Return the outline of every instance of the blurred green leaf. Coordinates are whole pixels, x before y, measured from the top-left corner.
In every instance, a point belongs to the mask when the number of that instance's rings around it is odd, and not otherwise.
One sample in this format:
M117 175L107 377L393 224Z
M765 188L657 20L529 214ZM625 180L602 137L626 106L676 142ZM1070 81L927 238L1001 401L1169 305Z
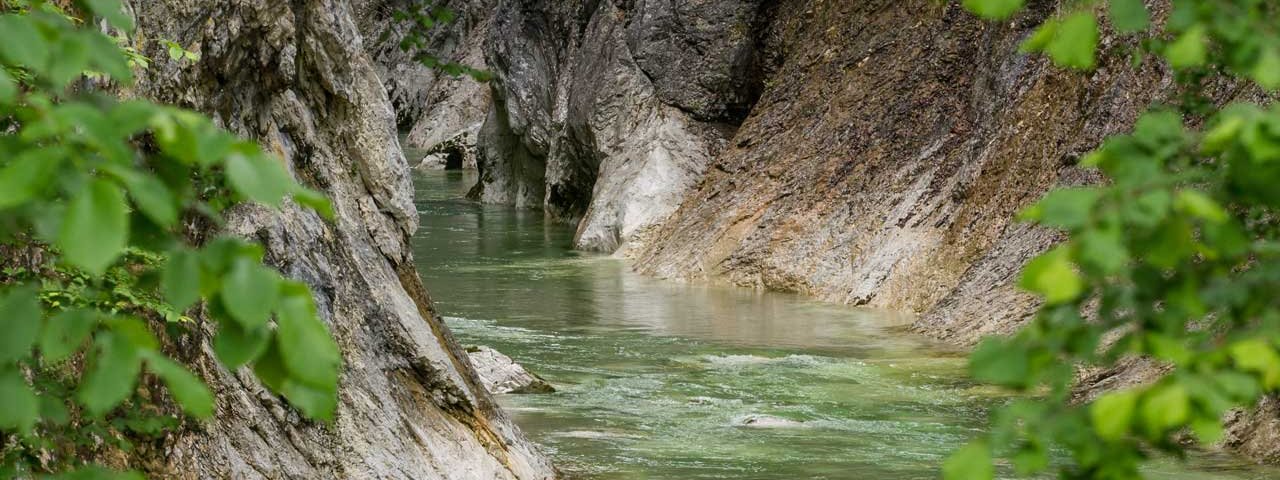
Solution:
M60 148L37 148L27 150L10 159L8 163L0 167L0 210L20 205L32 199L47 185L52 181L67 152Z
M275 309L280 290L278 276L250 258L241 257L233 261L230 269L224 278L220 297L222 305L235 321L248 330L253 330L266 324L273 309Z
M264 326L248 330L234 322L221 322L214 340L214 349L220 361L230 370L234 370L255 360L264 352L269 345L272 338L270 329Z
M990 447L984 440L975 440L956 451L945 462L943 466L943 479L948 480L988 480L994 478L995 471Z
M174 306L176 310L183 311L200 299L200 259L198 254L184 249L179 249L171 252L163 270L161 280L161 289L167 301Z
M212 417L214 410L214 398L206 385L184 367L156 352L150 352L146 357L148 368L164 381L168 387L170 392L187 413L197 418L206 419Z
M9 364L29 356L31 348L36 341L40 331L41 319L41 307L34 288L24 286L11 289L0 296L0 333L0 365Z
M92 179L87 187L73 196L64 218L58 240L58 245L67 261L94 276L100 276L123 252L128 240L129 228L128 208L122 190L112 182L102 179Z
M1109 0L1109 15L1113 26L1121 33L1133 33L1146 30L1150 24L1150 16L1142 0Z
M1106 394L1093 401L1090 407L1090 412L1092 423L1099 437L1111 441L1118 441L1128 433L1137 406L1138 396L1137 392L1126 390Z
M9 14L11 15L0 15L0 56L15 65L28 67L38 71L44 71L50 54L49 42L40 33L35 24L22 16Z
M0 428L11 429L26 433L31 432L39 418L39 400L17 368L11 366L0 368Z
M132 17L125 13L120 0L85 0L86 4L91 8L94 13L103 17L113 26L122 30L131 31L134 26Z
M1028 263L1024 269L1019 285L1023 288L1043 296L1046 304L1051 305L1072 301L1079 297L1084 291L1084 283L1072 265L1070 260L1069 249L1059 246L1045 253Z
M64 311L48 319L40 336L40 349L42 357L47 363L59 363L81 347L97 324L97 313L91 310L80 308Z
M1044 49L1057 65L1083 70L1091 70L1095 67L1096 61L1095 57L1098 43L1098 29L1095 18L1091 12L1078 12L1069 15L1057 26L1054 37Z
M1022 8L1023 4L1023 0L965 0L963 3L965 8L974 13L987 19L996 20L1007 18Z
M232 185L238 192L254 201L271 206L279 206L284 197L293 190L293 181L280 163L266 156L262 155L251 157L240 154L233 154L226 159L227 176Z
M1176 69L1185 69L1203 66L1207 60L1207 40L1204 28L1200 26L1196 26L1182 34L1167 47L1164 53L1171 66Z
M141 367L141 359L135 347L120 337L106 333L98 335L88 371L81 383L76 398L92 416L100 416L113 409L130 396L134 390Z
M309 290L303 285L291 282L284 289L287 293L280 301L277 316L277 340L283 362L290 373L290 377L295 378L308 385L326 389L333 389L337 383L341 360L339 348L318 316Z

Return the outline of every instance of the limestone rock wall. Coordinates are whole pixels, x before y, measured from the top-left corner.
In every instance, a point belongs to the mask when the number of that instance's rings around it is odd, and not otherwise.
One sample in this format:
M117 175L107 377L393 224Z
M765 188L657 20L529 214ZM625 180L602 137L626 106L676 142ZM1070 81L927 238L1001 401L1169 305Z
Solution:
M1054 8L1053 2L1038 2L1014 20L997 25L980 21L955 2L795 0L779 8L795 14L779 16L781 65L725 152L717 156L698 185L638 257L638 269L658 276L689 279L718 278L742 285L803 293L831 301L912 311L924 315L917 325L924 332L960 343L971 343L985 334L1010 332L1035 310L1035 300L1012 287L1022 265L1057 239L1051 232L1012 222L1015 213L1055 185L1092 181L1072 164L1110 133L1127 129L1146 105L1170 87L1167 76L1151 67L1135 73L1111 43L1103 47L1110 62L1091 75L1062 71L1041 58L1018 54L1017 46Z
M134 0L130 5L138 21L138 41L155 61L132 93L204 111L230 130L256 139L283 159L296 179L331 196L338 217L332 223L294 205L277 212L254 206L242 206L228 215L230 231L260 241L268 248L267 261L290 277L304 281L316 292L319 309L343 349L344 361L337 421L328 426L306 421L244 372L228 372L212 361L208 331L182 339L179 346L197 371L208 380L219 398L215 421L166 439L156 456L161 464L155 476L170 478L553 479L554 470L488 397L468 361L439 318L415 270L407 243L417 224L408 169L397 143L393 108L355 22L348 0ZM198 63L167 61L156 38L171 39L203 55Z
M476 163L475 148L480 127L490 106L489 87L483 83L466 76L454 77L423 65L412 56L422 52L401 50L400 43L409 31L411 24L393 19L394 12L407 10L413 4L425 4L418 0L355 0L353 4L358 26L365 40L365 47L386 87L396 113L398 128L406 133L405 144L432 154L460 156L464 167L475 169ZM426 52L441 61L455 62L476 68L484 68L483 46L496 0L453 0L430 3L431 8L445 8L454 13L453 21L429 28ZM422 159L413 157L411 164Z
M487 64L494 74L492 107L479 134L478 157L482 178L472 194L481 201L544 209L552 217L578 222L577 245L582 249L612 251L642 236L670 214L701 175L709 159L719 153L759 93L767 60L760 55L769 3L759 0L735 0L711 2L591 1L542 2L526 0L498 0L485 46Z

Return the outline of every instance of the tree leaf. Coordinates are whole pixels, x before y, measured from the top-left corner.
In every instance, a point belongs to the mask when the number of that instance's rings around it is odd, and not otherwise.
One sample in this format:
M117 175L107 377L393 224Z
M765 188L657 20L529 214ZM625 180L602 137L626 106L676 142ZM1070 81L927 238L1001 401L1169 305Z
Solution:
M184 367L156 352L149 352L146 358L149 369L165 382L173 396L187 413L197 418L206 419L212 417L214 410L214 398L207 386L199 379Z
M259 358L269 345L272 338L271 331L265 325L251 330L246 330L235 322L220 322L217 334L214 339L214 349L220 361L230 370L234 370Z
M0 364L8 364L27 357L40 332L41 316L41 307L34 288L26 285L11 290L0 297L0 333Z
M1232 359L1239 368L1243 370L1257 372L1262 378L1263 386L1268 389L1280 388L1280 355L1269 345L1267 341L1260 338L1254 338L1237 342L1230 347L1229 352Z
M1113 28L1122 33L1133 33L1145 30L1150 26L1150 15L1142 0L1109 0L1109 14Z
M141 359L135 347L113 333L100 333L96 339L96 347L89 370L80 384L76 397L89 413L95 416L100 416L113 409L133 393L141 367Z
M43 360L50 363L59 363L80 348L98 323L97 313L93 310L83 309L73 309L64 311L48 319L40 336L40 349Z
M15 99L18 92L18 87L16 81L2 68L0 68L0 104L6 104L10 103Z
M304 284L291 283L283 289L288 292L280 302L277 312L277 341L283 362L292 377L310 386L325 389L332 389L336 387L341 363L339 348L318 316L309 291Z
M1084 283L1071 264L1069 250L1063 246L1059 246L1029 262L1024 269L1019 285L1023 288L1043 296L1047 305L1052 305L1075 300L1084 290Z
M277 274L248 257L242 256L234 260L230 269L224 277L221 291L219 295L223 306L230 315L246 329L250 330L258 328L266 324L272 311L275 307L279 296L279 282Z
M1103 439L1114 441L1121 439L1128 433L1137 404L1138 396L1137 392L1127 390L1109 393L1098 398L1089 406L1090 414L1095 431Z
M1044 225L1066 229L1073 229L1085 226L1089 222L1092 209L1102 193L1097 189L1085 187L1060 188L1050 191L1045 197L1022 212L1019 217L1025 220L1034 220Z
M158 178L152 175L134 173L123 178L131 196L138 207L145 215L158 225L166 228L174 225L178 219L178 209L175 198L167 186Z
M1165 49L1165 57L1174 69L1185 69L1203 66L1207 60L1207 40L1204 28L1200 25L1196 25L1182 34Z
M994 478L994 466L990 447L984 440L976 440L969 443L952 454L945 462L943 466L943 480L988 480Z
M0 170L0 209L14 207L30 200L53 179L65 156L67 150L60 148L31 148L19 154Z
M284 396L290 404L299 409L304 415L310 418L324 420L332 420L337 404L336 384L333 388L316 388L295 380L288 376L288 369L284 364L278 345L272 345L258 360L254 366L255 375L274 391Z
M1095 18L1092 13L1083 11L1074 13L1065 18L1057 27L1054 37L1044 49L1057 65L1082 70L1092 70L1095 66L1096 61L1095 57L1098 43L1098 29Z
M969 366L972 377L976 379L1008 387L1021 388L1027 384L1030 371L1029 361L1025 351L1010 344L1008 340L993 337L985 339L976 347L970 357Z
M113 26L122 30L131 31L134 27L133 18L125 13L120 0L86 0L87 5L98 15L102 16L109 23Z
M1211 223L1220 223L1228 220L1228 214L1225 209L1212 199L1200 191L1192 189L1186 189L1179 191L1175 199L1175 206L1187 214Z
M17 368L11 366L0 369L0 428L16 430L26 433L31 431L39 418L39 400Z
M1265 89L1274 91L1280 88L1280 48L1272 47L1264 50L1251 71L1251 76L1257 84Z
M301 205L308 207L314 210L323 218L330 220L334 220L334 212L333 207L329 199L319 192L305 188L300 188L293 196L294 200Z
M92 179L88 186L73 197L65 215L57 243L66 260L73 265L82 269L94 276L100 276L123 252L128 240L129 220L124 193L115 183L99 178Z
M1023 53L1030 53L1044 51L1056 35L1060 20L1051 18L1042 23L1027 39L1020 44L1019 51Z
M1102 275L1118 274L1128 262L1130 258L1123 236L1119 230L1114 228L1087 230L1077 236L1076 256L1079 260L1082 266L1091 267L1092 271Z
M183 311L200 299L200 259L198 254L184 249L176 249L170 253L161 276L161 290L166 300L178 311Z
M1183 424L1188 420L1190 413L1190 398L1184 386L1178 383L1171 383L1156 387L1145 396L1142 403L1142 417L1151 432L1159 434L1169 429Z
M226 170L228 178L233 188L247 198L266 205L279 206L283 198L290 193L293 188L293 181L280 163L265 155L256 155L248 156L238 153L232 153L226 160Z
M33 22L21 16L9 14L0 16L0 57L6 58L14 65L28 67L40 72L44 71L50 54L49 43L40 33Z
M990 20L999 20L1007 18L1023 7L1024 0L966 0L962 3L966 9L975 14Z

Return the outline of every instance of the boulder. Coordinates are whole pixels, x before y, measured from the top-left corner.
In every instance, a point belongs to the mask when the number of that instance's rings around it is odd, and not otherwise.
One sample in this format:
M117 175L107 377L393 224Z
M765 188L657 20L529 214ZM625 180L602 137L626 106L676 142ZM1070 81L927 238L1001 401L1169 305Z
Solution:
M522 366L509 357L489 347L483 346L467 347L467 351L472 366L477 372L484 387L492 394L500 394L551 393L556 390L546 381L534 374L529 372Z

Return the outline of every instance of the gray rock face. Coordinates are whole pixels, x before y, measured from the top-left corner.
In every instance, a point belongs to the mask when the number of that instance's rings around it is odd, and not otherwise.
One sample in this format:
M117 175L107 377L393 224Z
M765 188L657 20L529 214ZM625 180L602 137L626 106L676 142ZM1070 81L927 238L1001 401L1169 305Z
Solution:
M493 85L493 105L481 130L477 152L481 178L472 195L483 201L543 209L554 217L578 222L577 246L582 249L612 251L637 239L669 215L703 172L708 160L719 152L760 89L764 61L758 56L763 2L753 0L692 3L587 1L547 2L500 0L493 16L486 48L487 63L497 77Z
M534 374L529 372L522 366L509 357L491 348L483 346L468 347L467 351L471 364L476 371L483 385L489 393L498 394L551 393L555 391L551 384Z
M392 106L361 41L347 0L247 1L205 0L150 0L132 2L142 37L171 39L203 54L198 64L169 62L153 41L145 53L156 59L133 93L205 111L230 130L255 138L282 158L296 179L331 196L337 219L331 223L291 204L278 212L250 205L229 213L229 231L263 242L269 262L290 277L305 281L316 292L318 308L343 349L344 364L336 422L328 426L305 421L245 372L227 372L212 360L208 331L181 340L180 349L216 392L219 400L215 421L166 439L153 456L161 466L151 468L156 478L270 478L553 479L554 470L494 404L438 315L414 268L408 242L417 225L408 168L396 141Z
M778 11L804 13L777 16L781 63L727 151L717 157L698 186L637 256L639 270L664 277L685 278L723 277L740 285L804 293L831 301L920 312L919 330L960 343L971 343L985 334L1012 332L1036 307L1035 300L1012 287L1023 263L1058 240L1052 232L1012 222L1015 213L1055 185L1093 181L1072 162L1110 133L1125 130L1168 81L1160 71L1133 72L1129 65L1106 65L1091 76L1062 71L1042 59L1017 53L1017 45L1054 6L1043 4L1000 26L981 22L954 2L927 5L893 1L837 2L785 1Z
M490 104L489 87L468 77L454 77L426 67L411 56L416 52L403 52L399 46L409 27L406 23L391 21L393 12L405 10L416 0L355 0L356 15L369 52L390 95L400 128L409 132L405 140L408 145L444 155L461 155L464 168L475 168L475 145L479 130ZM495 0L432 2L431 7L447 8L455 14L454 21L431 28L426 51L441 61L450 61L481 68L484 62L482 46Z

